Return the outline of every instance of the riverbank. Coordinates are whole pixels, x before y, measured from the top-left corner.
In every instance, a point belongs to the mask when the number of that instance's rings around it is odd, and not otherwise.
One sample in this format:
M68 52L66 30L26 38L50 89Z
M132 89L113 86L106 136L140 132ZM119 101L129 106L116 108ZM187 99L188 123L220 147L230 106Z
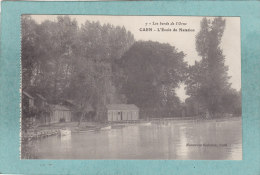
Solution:
M107 128L105 127L111 126L111 128L118 128L123 127L126 125L141 123L146 122L142 120L137 120L139 121L130 121L110 122L83 122L77 123L79 122L67 122L57 123L46 125L41 125L37 126L32 129L28 129L27 132L22 132L22 141L26 141L34 139L42 138L54 135L59 135L61 129L68 129L72 131L70 132L92 131L98 131L103 129L101 128Z
M237 119L241 118L241 116L227 116L216 118L218 117L212 118L207 118L199 116L194 116L190 117L180 117L164 118L151 118L146 121L158 121L163 120L170 121L174 120L185 121L224 121L228 120Z
M57 123L46 125L41 125L37 126L32 129L27 130L27 132L22 132L22 141L46 137L54 135L59 135L61 129L65 129L65 128L70 130L73 132L74 132L85 129L85 130L94 128L101 127L101 123L93 122L82 122L81 121L80 126L78 122L64 122L62 123Z
M38 126L33 129L28 130L25 134L25 132L22 133L22 141L24 140L28 140L47 137L49 136L56 135L60 134L60 129L65 129L65 128L70 130L73 132L94 131L98 131L102 129L103 128L109 127L114 128L119 128L124 127L130 125L136 125L146 123L158 123L170 121L187 122L200 122L215 121L215 122L231 120L236 120L241 118L241 116L229 116L218 118L203 118L196 116L192 117L185 117L163 118L151 118L144 120L144 119L133 121L127 121L105 122L86 122L86 121L78 123L79 122L53 123L55 124L44 125Z

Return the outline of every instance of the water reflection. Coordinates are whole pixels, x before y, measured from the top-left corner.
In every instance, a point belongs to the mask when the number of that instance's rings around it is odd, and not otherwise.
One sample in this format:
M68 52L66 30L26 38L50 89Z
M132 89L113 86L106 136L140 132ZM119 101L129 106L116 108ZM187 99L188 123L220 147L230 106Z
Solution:
M70 135L60 136L60 143L61 149L65 149L70 150L72 146L70 145L72 144L71 139L71 135L69 134Z
M154 122L150 125L143 125L139 124L103 131L94 132L72 133L72 135L64 136L54 136L35 141L27 145L31 151L32 157L36 157L40 159L180 159L184 160L191 159L213 160L218 159L227 160L225 159L238 160L242 160L242 154L241 117L230 121L202 121L198 122L194 121L180 121Z

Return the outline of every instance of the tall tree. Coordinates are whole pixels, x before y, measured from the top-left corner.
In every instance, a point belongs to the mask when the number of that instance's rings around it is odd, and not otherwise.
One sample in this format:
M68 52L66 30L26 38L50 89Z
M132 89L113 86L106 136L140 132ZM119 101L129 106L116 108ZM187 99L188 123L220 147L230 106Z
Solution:
M57 22L45 21L40 24L36 24L30 16L26 15L22 17L22 28L23 32L22 37L22 45L23 49L22 56L23 70L27 70L28 73L23 72L23 79L25 79L27 74L30 73L29 80L23 84L24 87L29 85L29 88L41 93L47 98L49 102L54 103L58 102L64 88L68 86L69 81L72 68L72 65L75 51L75 37L77 33L77 25L76 21L71 20L68 16L60 16L57 18Z
M102 25L98 22L92 22L86 21L84 25L82 25L78 35L77 55L74 64L76 68L72 75L71 85L69 89L70 97L74 99L78 104L80 108L82 115L88 111L85 111L88 105L93 106L97 114L95 119L102 120L104 116L105 108L106 104L113 103L119 103L120 99L117 96L116 88L114 85L113 81L117 75L117 69L113 69L114 61L120 59L123 53L132 45L134 41L134 37L131 33L126 31L125 28L117 27L107 24ZM78 91L74 92L76 88Z
M225 64L225 57L222 50L220 46L225 27L225 20L220 17L210 20L204 17L201 22L201 28L200 32L196 35L196 49L198 53L202 58L200 62L196 62L195 65L190 67L189 71L189 75L186 81L187 87L187 93L192 97L196 99L201 107L208 112L213 115L219 112L223 111L222 98L226 91L230 89L230 86L228 72L228 68Z
M124 28L107 24L102 25L98 22L93 22L87 21L79 28L77 22L68 16L58 16L55 22L47 20L37 24L28 14L22 17L22 44L23 50L22 54L23 72L23 87L32 89L46 97L49 103L54 104L58 104L64 99L70 99L75 101L79 111L84 115L89 105L92 105L98 113L98 118L102 120L102 113L106 104L111 103L118 103L122 100L117 94L117 90L114 84L114 80L119 75L115 66L115 60L119 60L126 50L134 43L134 36Z

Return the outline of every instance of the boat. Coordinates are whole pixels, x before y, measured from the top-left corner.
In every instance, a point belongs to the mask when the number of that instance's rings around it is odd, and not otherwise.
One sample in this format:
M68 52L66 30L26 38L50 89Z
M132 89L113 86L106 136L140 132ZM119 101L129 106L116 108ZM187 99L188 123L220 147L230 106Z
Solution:
M140 125L145 126L151 126L152 123L150 122L145 122L147 123L143 123Z
M161 127L168 127L172 126L168 123L165 123L161 124Z
M160 123L160 126L164 127L168 127L171 126L170 123L171 122L163 121Z
M120 125L114 125L110 127L113 129L120 129L125 127L125 125L124 125L118 124Z
M60 129L60 135L63 136L71 135L71 130L67 129Z
M107 126L102 128L100 129L102 130L109 130L113 128L111 126Z

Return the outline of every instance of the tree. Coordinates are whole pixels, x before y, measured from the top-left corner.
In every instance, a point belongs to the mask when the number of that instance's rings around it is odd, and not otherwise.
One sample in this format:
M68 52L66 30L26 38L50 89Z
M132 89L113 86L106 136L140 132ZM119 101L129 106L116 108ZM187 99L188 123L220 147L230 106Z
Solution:
M57 18L57 22L45 21L41 24L37 24L30 16L26 15L22 17L22 46L23 52L22 52L23 84L23 89L28 88L33 89L47 98L49 102L54 103L58 102L64 88L68 86L69 81L72 68L72 58L74 57L75 43L76 42L75 37L77 33L77 25L76 21L71 20L68 16L60 16Z
M241 110L242 106L241 101L241 91L242 90L238 91L234 89L230 89L229 91L226 91L222 98L223 109L226 113L233 114L239 116L241 116L242 112Z
M22 54L23 72L23 86L43 95L50 104L58 104L65 99L69 99L75 102L77 107L75 112L81 113L82 118L91 104L96 111L98 120L103 118L102 112L107 103L113 103L121 101L121 97L117 95L117 90L114 85L114 81L118 75L114 61L120 59L122 55L134 42L134 36L123 27L113 26L109 24L102 25L98 22L93 22L87 21L79 28L77 22L68 16L58 16L56 21L44 21L38 25L28 14L22 17L22 44L23 50Z
M117 63L118 67L120 67L124 74L121 81L122 84L121 89L121 93L125 94L128 103L134 103L139 107L146 112L151 111L152 114L156 111L165 111L173 108L173 105L170 101L170 99L174 99L178 104L179 100L175 93L175 89L183 79L183 76L185 72L186 65L183 60L184 56L185 56L183 52L178 52L176 48L167 44L163 44L156 42L149 41L147 42L142 41L138 41L129 49ZM171 103L172 105L166 105Z
M22 60L21 58L22 66L22 82L23 89L26 89L27 86L30 86L31 82L30 82L33 75L33 70L37 63L37 60L38 56L37 51L34 49L36 45L37 47L38 42L38 38L37 29L38 27L36 23L30 16L24 15L23 15L21 19L22 31Z
M86 21L84 25L82 25L78 34L77 53L74 62L74 66L75 68L72 74L71 84L66 92L70 98L74 99L77 103L81 112L81 117L87 113L86 109L88 105L93 106L96 112L96 120L103 120L105 116L104 113L106 104L119 102L122 100L117 96L117 92L115 87L113 81L118 74L116 71L119 70L114 68L114 61L120 59L123 53L131 46L134 41L133 35L125 30L125 28L117 27L107 24L102 25L98 22L92 22Z
M220 46L225 27L225 20L219 17L213 20L209 20L205 17L201 22L201 28L200 32L196 36L196 49L198 53L202 58L200 62L195 62L195 66L190 66L188 74L189 75L186 81L187 87L187 92L190 96L198 101L198 105L205 111L207 111L212 115L217 114L215 113L223 112L223 108L222 97L230 88L229 78L228 73L228 68L225 64L225 57L222 50Z

